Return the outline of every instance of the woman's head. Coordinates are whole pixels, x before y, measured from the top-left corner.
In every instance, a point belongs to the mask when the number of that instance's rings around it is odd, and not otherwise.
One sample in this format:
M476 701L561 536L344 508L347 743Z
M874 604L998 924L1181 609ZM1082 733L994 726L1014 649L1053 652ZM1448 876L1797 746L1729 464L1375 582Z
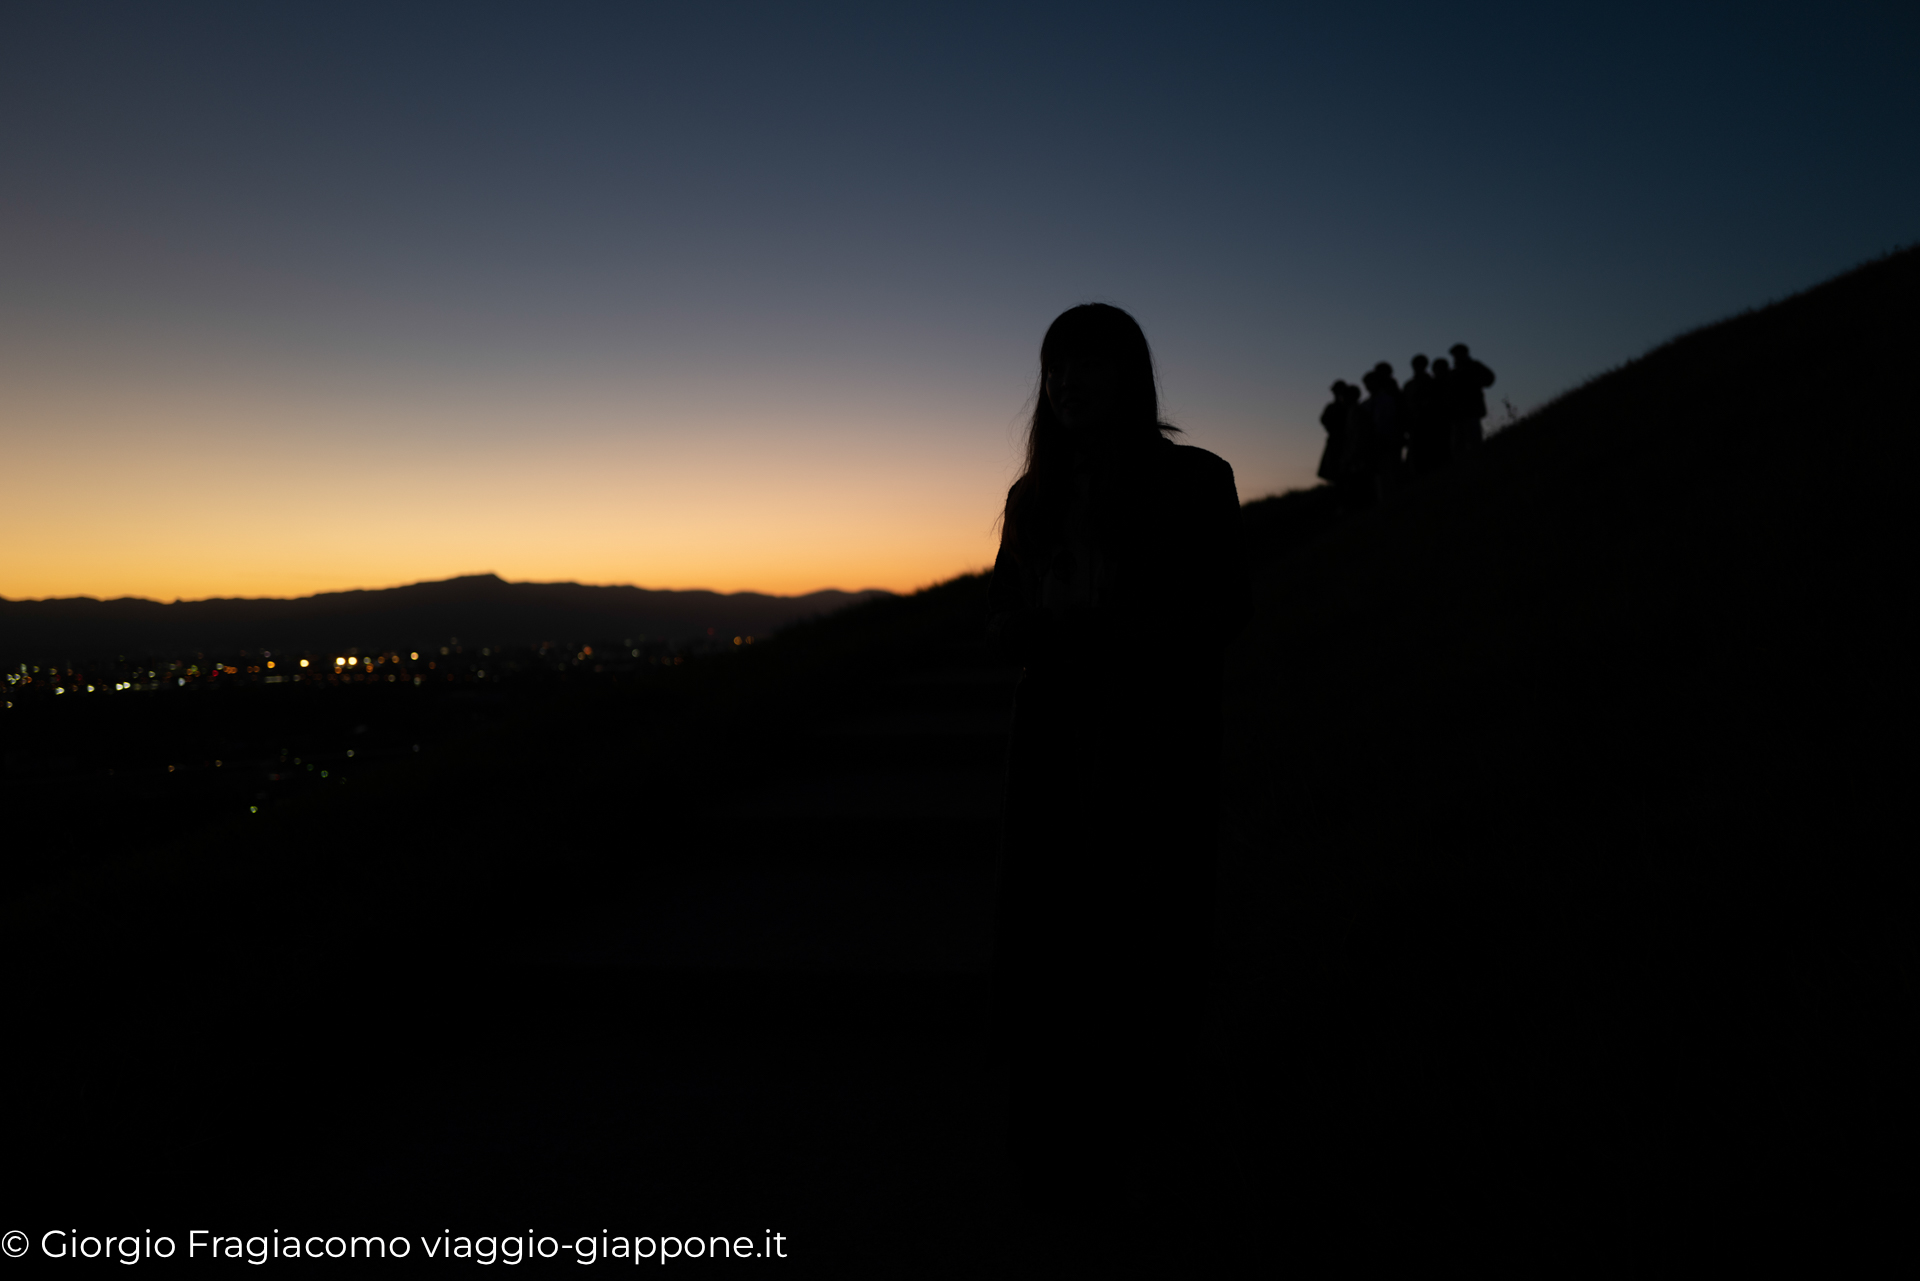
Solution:
M1048 329L1041 346L1041 385L1034 424L1040 427L1043 410L1052 423L1094 444L1094 439L1157 434L1159 428L1157 389L1150 349L1138 323L1124 310L1105 304L1083 304L1061 314Z
M1157 385L1150 348L1138 323L1125 310L1106 304L1080 304L1059 315L1048 329L1041 346L1041 379L1026 440L1024 468L1004 514L1009 535L1022 520L1031 529L1044 522L1044 511L1053 507L1057 496L1051 477L1068 469L1077 448L1102 455L1131 446L1151 444L1177 429L1159 421Z

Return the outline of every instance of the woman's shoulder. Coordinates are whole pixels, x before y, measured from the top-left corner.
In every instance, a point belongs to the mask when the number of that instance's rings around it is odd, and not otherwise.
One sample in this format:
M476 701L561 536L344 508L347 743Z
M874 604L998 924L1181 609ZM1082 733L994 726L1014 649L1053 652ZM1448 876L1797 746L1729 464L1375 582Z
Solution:
M1218 486L1223 484L1230 488L1234 485L1234 474L1231 465L1221 457L1203 448L1163 439L1156 463L1181 482L1198 486Z

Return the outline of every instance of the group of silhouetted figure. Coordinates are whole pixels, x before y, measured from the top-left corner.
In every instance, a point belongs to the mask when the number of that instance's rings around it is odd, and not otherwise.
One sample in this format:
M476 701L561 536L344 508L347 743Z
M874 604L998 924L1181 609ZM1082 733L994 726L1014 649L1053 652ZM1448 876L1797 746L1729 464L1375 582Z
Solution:
M1404 385L1395 379L1390 363L1382 361L1363 377L1361 388L1339 380L1332 385L1333 400L1319 418L1327 436L1317 474L1341 494L1343 507L1358 508L1390 496L1406 477L1428 475L1472 455L1484 438L1483 421L1488 413L1485 392L1496 379L1490 368L1474 359L1464 343L1451 347L1452 362L1415 355L1411 361L1413 373Z

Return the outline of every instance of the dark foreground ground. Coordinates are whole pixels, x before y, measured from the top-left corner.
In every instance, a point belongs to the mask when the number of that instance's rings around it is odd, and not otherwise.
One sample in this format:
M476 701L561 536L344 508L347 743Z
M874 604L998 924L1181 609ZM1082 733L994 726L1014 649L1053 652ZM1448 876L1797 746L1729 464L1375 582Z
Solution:
M11 1142L11 1204L68 1227L309 1231L685 1235L786 1233L790 1269L900 1268L908 1275L984 1275L1014 1267L1028 1238L1009 1219L986 993L1001 764L1015 676L963 649L959 667L922 655L874 678L815 663L799 678L710 665L675 678L396 699L389 690L304 692L298 725L368 726L362 744L401 720L428 748L353 773L349 787L294 796L16 900L8 934L16 1026L10 1094L24 1103ZM256 726L262 691L221 717L201 707L179 732L204 738L208 719ZM960 584L970 610L981 584Z
M1630 733L1530 736L1541 688L1469 669L1412 714L1336 696L1352 682L1262 681L1262 649L1314 635L1298 613L1285 639L1242 638L1213 1027L1204 1147L1136 1207L1063 1223L1015 1197L1006 1164L986 987L1001 759L1015 676L960 652L853 675L842 666L720 671L709 684L520 688L451 704L429 749L99 868L81 882L17 899L9 917L10 1206L23 1229L460 1234L786 1235L790 1269L825 1275L1174 1275L1468 1247L1478 1256L1540 1233L1612 1255L1670 1222L1834 1183L1890 1141L1875 1101L1887 1095L1898 1036L1883 977L1903 973L1902 940L1834 876L1872 848L1864 797L1823 836L1801 829L1824 805L1720 807L1783 782L1781 768L1735 782L1818 727L1806 707L1738 750L1692 721L1666 723L1657 753ZM315 714L345 729L399 711L341 705ZM963 579L942 609L965 616L981 584ZM1615 690L1624 722L1654 714ZM1847 810L1835 778L1810 783Z
M177 799L143 849L98 857L86 877L15 897L7 932L12 1017L9 1203L25 1230L301 1232L696 1235L785 1233L791 1268L826 1275L1111 1275L1257 1256L1284 1236L1287 1255L1312 1254L1332 1180L1402 1170L1373 1128L1377 1083L1345 1076L1352 1035L1330 1009L1378 1003L1341 964L1324 1008L1306 1009L1245 970L1246 948L1222 956L1210 1097L1194 1101L1208 1138L1192 1161L1108 1216L1062 1218L1015 1195L1004 1155L1001 1071L990 1046L987 990L1001 769L1016 674L990 665L978 649L982 581L971 578L847 634L806 637L746 664L569 687L526 684L486 692L252 689L219 702L117 703L186 757L290 739L337 778L179 836L198 810ZM131 801L89 817L71 808L86 784L71 772L10 793L15 813L58 804L69 829L139 847ZM80 765L90 743L134 741L124 724L31 724ZM381 750L393 734L424 752Z
M978 1037L995 789L992 741L1007 684L984 684L986 724L821 727L803 765L768 779L726 777L737 759L764 770L768 750L696 729L683 760L659 736L685 726L682 714L605 685L581 697L515 689L474 714L480 724L412 761L354 777L355 791L301 797L105 870L14 918L14 1097L25 1105L12 1146L16 1198L79 1225L226 1225L227 1229L516 1232L786 1233L817 1259L825 1231L844 1235L876 1213L945 1230L992 1214L992 1093Z

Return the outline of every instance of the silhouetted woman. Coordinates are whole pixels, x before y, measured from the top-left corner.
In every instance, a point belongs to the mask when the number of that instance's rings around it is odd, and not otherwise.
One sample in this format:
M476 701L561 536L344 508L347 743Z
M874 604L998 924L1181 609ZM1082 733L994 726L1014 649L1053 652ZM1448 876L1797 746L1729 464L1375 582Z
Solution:
M1244 612L1245 582L1233 470L1209 451L1174 444L1160 421L1151 350L1135 320L1118 308L1091 303L1057 317L1041 344L1041 385L1029 430L1024 472L1008 493L991 590L991 636L1003 654L1024 665L1010 753L996 963L997 1019L1011 1068L1011 1140L1031 1198L1110 1205L1166 1155L1194 1112L1213 903L1223 641Z
M1319 421L1327 435L1316 473L1321 479L1332 485L1341 479L1347 445L1346 428L1348 415L1345 394L1348 384L1343 380L1336 380L1331 387L1332 399L1322 412Z

